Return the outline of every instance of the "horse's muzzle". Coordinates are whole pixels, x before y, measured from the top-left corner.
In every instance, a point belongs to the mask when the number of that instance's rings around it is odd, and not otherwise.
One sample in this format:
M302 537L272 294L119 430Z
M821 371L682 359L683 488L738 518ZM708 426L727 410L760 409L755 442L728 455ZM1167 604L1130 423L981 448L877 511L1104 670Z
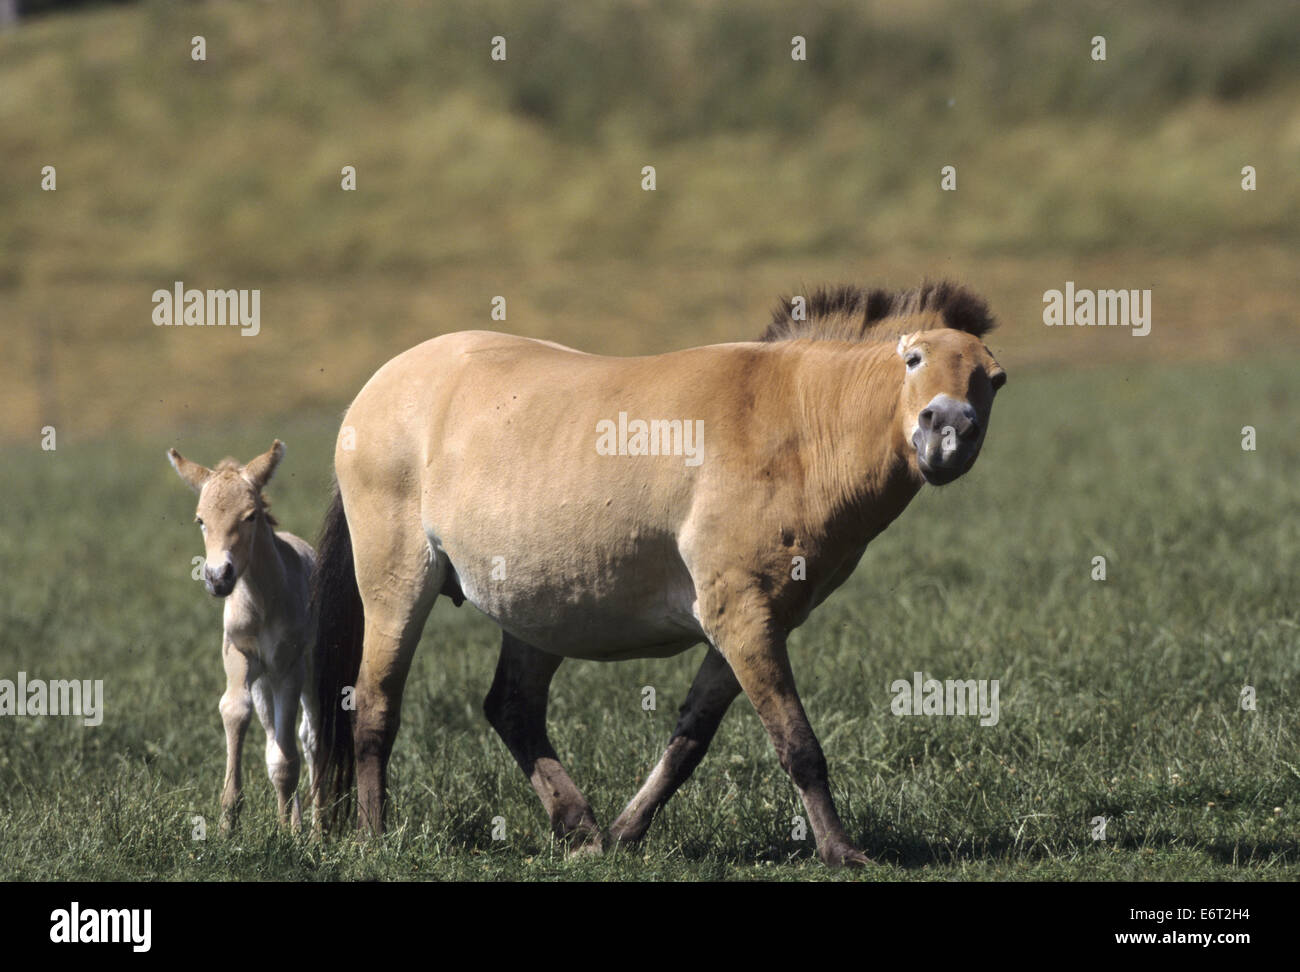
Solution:
M203 571L203 579L208 593L216 597L226 597L232 592L236 582L235 570L233 563L227 561L220 570L213 570L205 564Z
M958 401L946 395L939 395L919 414L912 440L920 470L927 482L933 485L943 485L953 481L971 468L977 458L982 442L982 431L975 409L968 403Z

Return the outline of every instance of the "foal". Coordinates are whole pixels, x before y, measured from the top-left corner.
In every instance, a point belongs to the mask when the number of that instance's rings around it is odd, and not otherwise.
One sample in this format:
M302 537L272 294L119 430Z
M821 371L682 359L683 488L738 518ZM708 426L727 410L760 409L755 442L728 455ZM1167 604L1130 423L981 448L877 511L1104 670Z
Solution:
M227 682L220 706L227 742L227 764L222 800L221 832L226 833L235 825L242 800L241 767L242 742L255 708L266 734L266 758L269 777L276 791L280 821L300 830L302 819L297 790L301 761L293 729L300 697L304 710L298 733L309 767L309 801L315 805L312 777L319 723L311 677L311 653L304 649L314 638L309 609L309 585L316 558L310 545L293 534L277 530L262 492L286 450L277 438L269 451L243 465L226 458L213 470L185 459L173 448L167 454L178 475L198 493L196 520L204 536L206 556L202 574L207 591L224 599L222 653Z

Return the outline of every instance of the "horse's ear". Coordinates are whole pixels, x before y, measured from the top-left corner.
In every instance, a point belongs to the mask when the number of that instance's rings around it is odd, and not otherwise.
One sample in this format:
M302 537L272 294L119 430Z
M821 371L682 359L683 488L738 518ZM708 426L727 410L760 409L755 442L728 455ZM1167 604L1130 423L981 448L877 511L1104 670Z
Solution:
M212 470L184 458L175 448L168 450L167 455L171 464L178 474L196 493L201 491L204 484L212 474Z
M277 438L270 449L265 453L250 461L245 467L245 474L257 489L262 489L270 480L275 470L285 453L285 445Z

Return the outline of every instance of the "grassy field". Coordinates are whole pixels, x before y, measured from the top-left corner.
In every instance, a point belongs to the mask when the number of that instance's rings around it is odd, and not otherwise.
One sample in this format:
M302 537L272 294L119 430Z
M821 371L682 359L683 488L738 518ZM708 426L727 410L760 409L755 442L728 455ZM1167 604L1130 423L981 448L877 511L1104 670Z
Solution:
M999 400L983 458L966 481L924 493L871 549L855 577L796 634L791 652L802 695L825 747L846 827L882 865L861 876L877 879L1294 879L1300 875L1300 742L1297 580L1300 576L1300 450L1293 433L1297 357L1014 376ZM189 495L152 440L8 456L0 521L0 673L105 679L106 717L97 729L60 719L0 719L0 877L97 879L570 878L607 879L838 878L789 835L798 801L748 703L738 700L696 777L671 802L640 851L569 863L551 843L540 804L478 709L495 665L496 629L470 608L436 607L407 688L404 724L394 758L394 831L380 847L346 841L321 848L276 832L257 730L250 732L248 814L236 839L192 840L193 815L215 822L221 774L219 607L190 577L189 558L201 550ZM556 678L551 719L557 749L608 824L662 751L702 648L667 662L567 663ZM333 418L326 415L201 434L187 451L208 460L231 448L247 458L278 433L291 448L271 495L286 527L312 536L324 505ZM1001 679L1001 720L992 728L964 718L896 718L887 684L919 670L928 676ZM1239 432L1246 423L1259 428L1259 451L1242 451ZM1091 840L1089 819L1112 817L1105 843ZM1258 710L1242 712L1237 700L1243 685L1257 689ZM1106 581L1089 579L1093 556L1108 558ZM657 688L657 711L640 709L644 685ZM506 840L491 840L491 820L505 818Z

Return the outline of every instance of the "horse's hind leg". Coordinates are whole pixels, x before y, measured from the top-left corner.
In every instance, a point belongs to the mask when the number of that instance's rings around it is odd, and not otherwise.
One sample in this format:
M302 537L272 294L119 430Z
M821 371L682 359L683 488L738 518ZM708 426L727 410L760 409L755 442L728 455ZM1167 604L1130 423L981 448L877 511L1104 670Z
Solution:
M710 647L681 708L678 723L663 756L633 799L609 828L610 840L615 843L632 843L643 837L657 812L686 780L702 759L725 713L740 691L740 687L729 665L717 651Z
M354 748L355 752L359 829L383 833L387 795L387 766L399 726L403 689L427 616L445 576L446 564L434 555L416 513L405 519L389 508L373 507L364 520L349 511L356 572L365 618L362 660L355 690Z
M503 643L494 681L484 703L485 715L508 747L540 798L548 814L553 832L574 850L599 852L601 848L601 836L590 805L563 768L549 740L546 729L546 714L549 688L552 678L563 659L536 649L504 632Z

